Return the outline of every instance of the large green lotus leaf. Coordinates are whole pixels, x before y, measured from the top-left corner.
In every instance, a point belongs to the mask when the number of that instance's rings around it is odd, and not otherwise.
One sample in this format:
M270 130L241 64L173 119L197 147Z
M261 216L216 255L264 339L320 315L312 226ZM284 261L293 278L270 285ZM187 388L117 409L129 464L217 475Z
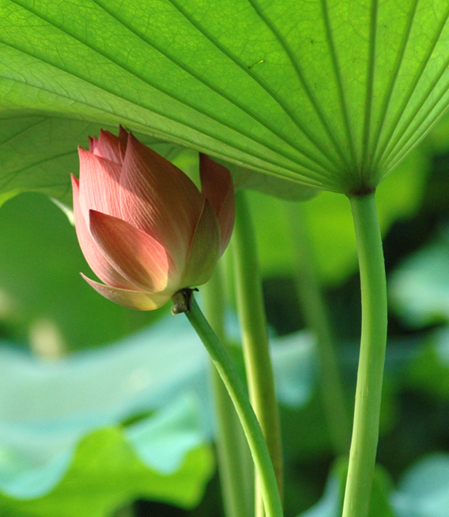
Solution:
M0 206L10 197L24 191L35 191L44 193L68 205L71 205L71 196L70 173L78 175L79 163L77 148L79 145L88 149L88 136L98 135L101 128L117 133L118 127L111 127L84 121L38 114L10 112L0 112ZM156 139L147 135L135 134L139 139L169 160L174 161L184 151L182 147Z
M2 442L2 464L0 474L0 508L3 516L70 517L85 515L92 517L106 517L117 507L137 497L145 497L184 507L192 507L199 503L206 485L214 471L213 452L204 440L195 405L192 400L182 399L152 416L126 428L105 426L86 435L71 448L65 450L51 462L41 468L31 469L27 462L34 444L30 441L22 444L22 454L9 443ZM48 422L47 427L53 426L52 432L47 430L48 439L52 433L54 441L59 439L55 423ZM16 441L24 440L27 426L22 424L22 431ZM50 484L59 478L59 482L52 490Z
M249 189L260 192L291 201L305 201L314 197L321 192L320 190L304 186L298 183L286 180L280 176L276 176L265 174L260 174L259 172L222 160L216 160L229 169L232 175L235 190L245 189Z
M249 169L336 192L357 193L373 187L395 167L445 111L449 101L448 83L449 7L446 0L412 0L408 2L363 0L268 1L264 0L128 0L76 0L70 1L0 0L0 108L9 112L3 123L32 114L113 125L124 124L127 128L182 144ZM6 177L21 172L5 169Z
M77 148L80 145L88 149L88 136L98 135L101 128L118 134L118 127L111 127L89 122L39 114L8 112L0 112L0 174L0 206L9 199L21 192L34 191L45 193L65 205L71 205L71 194L70 173L78 175L79 163ZM318 191L287 181L279 177L264 175L237 165L223 162L233 172L235 188L250 188L288 199L301 200L315 195ZM198 176L198 153L190 149L146 135L135 133L139 139L154 150L174 163L190 176Z
M210 462L204 444L211 440L214 432L213 417L209 386L210 364L203 346L185 317L169 317L114 345L76 353L64 358L45 361L4 343L0 348L0 360L4 373L0 378L0 489L4 497L0 497L0 508L22 508L19 500L13 503L13 499L25 500L23 508L32 515L49 515L30 512L35 502L37 509L60 505L63 497L74 498L88 504L93 492L85 487L106 484L98 505L117 503L117 496L112 497L118 484L123 483L123 491L117 490L121 498L144 495L188 505L197 501L210 473ZM314 364L315 346L310 334L299 333L273 341L273 359L278 396L282 403L291 407L301 407L307 402L315 388ZM182 490L180 483L187 483L186 493L175 497L176 489ZM135 461L134 454L150 469L150 473ZM145 491L141 488L150 477L154 478ZM135 422L121 431L120 425L124 422ZM134 481L141 473L144 479L135 486ZM199 471L188 480L190 468ZM112 476L111 486L101 480ZM103 459L107 454L113 455L108 461ZM174 477L174 487L167 486Z
M164 475L177 470L184 455L210 438L212 429L210 404L207 386L208 361L204 349L184 318L170 318L114 345L79 353L57 360L41 360L2 342L0 355L5 371L0 381L0 439L2 454L0 466L0 486L5 493L15 497L35 498L46 494L62 481L73 460L74 450L81 439L100 429L116 426L123 422L156 412L154 421L167 425L174 419L186 426L186 433L175 427L169 434L168 429L153 432L141 422L125 429L126 438L142 458L148 458L153 468ZM198 402L193 408L191 401L176 403L181 394ZM187 431L192 428L193 421L197 429L194 440ZM166 449L161 449L165 437L167 442Z
M247 193L255 220L259 245L262 271L264 276L294 275L298 267L295 253L294 234L296 225L305 225L315 257L315 266L320 280L326 284L338 284L356 271L357 265L357 254L354 231L349 202L345 197L328 192L324 192L315 198L300 205L285 202L275 198L253 193ZM397 220L412 216L420 207L428 174L430 161L426 150L420 147L410 154L393 175L389 176L378 189L376 195L382 230L385 235L391 224Z

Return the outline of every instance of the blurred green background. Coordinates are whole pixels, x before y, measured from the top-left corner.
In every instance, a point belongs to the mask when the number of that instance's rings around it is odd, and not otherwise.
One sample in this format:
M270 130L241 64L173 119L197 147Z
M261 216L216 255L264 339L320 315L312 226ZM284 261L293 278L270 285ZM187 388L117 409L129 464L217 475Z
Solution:
M98 296L77 273L90 272L77 244L75 232L65 214L43 194L26 193L10 199L0 210L0 359L3 366L0 395L0 512L6 516L184 516L209 517L222 515L213 444L213 411L209 397L207 360L200 344L181 319L170 316L167 308L149 314L121 308ZM447 517L449 486L449 159L449 119L445 120L378 189L378 204L383 232L389 288L390 320L381 431L378 460L383 469L375 488L373 516ZM332 484L344 470L333 451L320 400L314 340L306 326L297 291L295 239L300 224L310 240L314 267L327 303L348 404L352 408L360 331L360 297L355 246L349 203L344 196L324 192L301 206L254 192L247 192L256 225L267 313L272 337L282 418L286 474L285 517L299 516L313 507L307 517L332 516L338 506L338 492ZM186 171L194 170L197 162L195 154L188 152L173 158ZM229 308L229 330L238 344L232 302Z

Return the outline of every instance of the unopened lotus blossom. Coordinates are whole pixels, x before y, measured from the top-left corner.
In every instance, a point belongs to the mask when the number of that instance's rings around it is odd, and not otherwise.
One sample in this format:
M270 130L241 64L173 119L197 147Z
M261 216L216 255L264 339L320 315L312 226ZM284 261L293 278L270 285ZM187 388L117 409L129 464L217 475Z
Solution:
M211 277L217 261L228 245L234 222L234 191L229 171L205 155L200 155L201 194L192 181L182 171L121 128L118 138L107 131L101 131L99 138L89 138L89 151L79 147L80 178L72 176L73 198L76 231L81 248L88 263L103 284L83 276L87 282L103 296L121 305L142 310L153 310L165 304L180 290L203 284Z

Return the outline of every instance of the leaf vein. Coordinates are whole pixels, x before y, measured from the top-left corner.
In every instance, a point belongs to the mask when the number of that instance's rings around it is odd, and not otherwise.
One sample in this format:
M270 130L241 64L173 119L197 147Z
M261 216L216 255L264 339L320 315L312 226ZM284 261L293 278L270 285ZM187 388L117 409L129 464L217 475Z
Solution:
M341 144L338 142L330 123L325 114L322 110L317 99L312 90L296 54L293 51L291 47L276 25L269 19L255 0L248 0L257 14L270 30L284 50L292 65L299 82L304 89L309 100L330 140L331 140L343 166L348 167L349 165L343 152ZM324 148L308 130L306 134L309 139L323 154L327 155L327 151ZM299 128L301 124L294 113L292 111L292 117ZM283 104L283 101L276 96L277 103Z
M320 170L314 169L300 160L300 157L281 151L274 146L258 138L251 136L228 122L220 119L193 105L181 98L155 85L124 65L118 62L110 56L105 53L86 44L83 40L69 32L67 28L63 27L27 6L23 6L19 0L10 0L81 44L86 46L111 62L126 72L170 98L212 120L219 123L244 137L281 156L306 169L320 179L327 179L327 175ZM21 49L17 49L29 55L66 73L82 80L129 102L131 102L149 111L181 124L216 140L216 136L205 130L200 130L185 122L179 120L173 116L168 117L151 106L144 105L141 100L139 104L101 85L96 84L91 78L87 78L65 69L52 63L47 62L40 57L38 58L32 54ZM232 147L236 148L242 151L247 152L243 146L241 147L234 143L230 143L222 139L221 141ZM264 160L276 166L280 167L276 162L268 160L264 156ZM317 165L321 165L315 160L310 160ZM254 157L259 159L261 157L253 154ZM293 173L303 176L300 172ZM8 45L5 41L4 44Z
M337 81L338 93L340 100L340 105L347 133L349 149L354 167L357 163L355 145L350 122L348 108L346 98L344 91L343 84L338 57L332 34L332 29L330 23L327 0L321 0L322 6L323 18L325 25L325 30L333 66L335 76Z
M173 56L130 25L126 23L113 12L100 0L92 0L109 15L142 41L154 49L186 73L239 109L248 116L252 118L263 127L275 135L296 150L318 165L326 169L329 165L321 162L312 154L296 143L289 135L283 134L263 120L255 111L250 109L218 87L214 86L211 82L181 61ZM268 92L267 88L262 85L260 81L256 81L280 106L287 115L332 164L332 159L325 150L309 137L308 132L285 107L280 101ZM199 24L194 24L195 28L218 48L222 51L221 47L214 39L207 36L204 29L199 30ZM192 22L185 14L183 9L178 7L173 0L168 0L191 24ZM248 69L235 58L232 61L254 79L254 74L248 74ZM228 51L225 56L230 57ZM188 106L193 109L192 105Z
M385 124L388 111L393 94L394 89L405 54L406 49L409 42L414 18L416 13L417 4L419 0L414 0L414 5L410 14L406 28L400 46L400 50L398 54L391 80L386 95L382 104L382 109L378 126L373 141L373 149L374 153L372 166L374 169L375 164L379 162L377 158L378 150L378 145L381 134Z
M149 126L145 123L147 128L153 134L165 138L169 137L172 141L188 145L212 156L217 154L213 148L208 147L203 144L199 147L195 139L189 140L188 138L180 139L179 137L170 135L162 132L157 128ZM305 176L296 170L282 165L282 168L294 177L289 179L301 179L304 184L315 188L322 188L322 182L318 174L318 179L309 176ZM45 91L55 96L73 101L71 97L52 91L41 86L37 87L26 82L27 87L36 89L39 91ZM227 142L223 139L222 141L229 146L241 151L252 157L260 160L260 157L251 152L242 146ZM76 102L99 111L116 115L112 109L108 111L89 103L85 100L82 102L76 99ZM258 166L257 170L263 171L267 174L285 179L285 174L283 175L269 169ZM120 115L121 120L128 121L130 125L136 124L143 125L140 121ZM267 158L263 158L265 162L279 168L277 163ZM174 121L181 125L192 129L198 131L196 128L185 123ZM152 111L165 119L166 117L155 110ZM0 79L2 77L8 80L15 81L9 77L0 75ZM222 156L233 162L236 162L231 157ZM202 132L207 136L213 139L213 135ZM255 168L250 164L244 164L250 168ZM9 45L16 50L25 53L25 52ZM111 95L118 96L110 91Z
M6 140L0 141L0 146L2 146L31 129L36 127L45 122L45 119L44 119L31 124L25 128L24 128L20 131L12 135L8 135L8 137Z
M410 125L417 116L424 103L443 75L448 65L446 62L435 79L432 82L421 97L421 102L417 103L415 108L403 124L403 130L398 132L394 140L391 139L397 127L403 118L406 110L417 88L419 82L425 70L434 50L449 19L449 6L442 20L434 39L429 47L425 58L421 64L415 77L407 93L404 97L403 101L398 109L398 113L392 125L388 136L385 141L385 145L378 158L378 164L388 162L390 156L394 151L406 133Z

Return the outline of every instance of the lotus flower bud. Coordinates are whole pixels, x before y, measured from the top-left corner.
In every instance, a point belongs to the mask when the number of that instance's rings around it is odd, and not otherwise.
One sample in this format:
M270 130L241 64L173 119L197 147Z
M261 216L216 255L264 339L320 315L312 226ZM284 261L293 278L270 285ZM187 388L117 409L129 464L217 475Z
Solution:
M234 191L229 171L205 155L200 155L201 194L194 184L183 172L121 128L118 138L107 131L101 131L99 138L89 139L89 151L79 147L80 169L79 179L72 176L73 198L76 232L82 251L91 268L104 284L92 280L82 275L85 280L103 296L121 305L142 310L153 310L165 304L180 290L203 284L211 277L217 261L224 251L230 239L234 221Z

